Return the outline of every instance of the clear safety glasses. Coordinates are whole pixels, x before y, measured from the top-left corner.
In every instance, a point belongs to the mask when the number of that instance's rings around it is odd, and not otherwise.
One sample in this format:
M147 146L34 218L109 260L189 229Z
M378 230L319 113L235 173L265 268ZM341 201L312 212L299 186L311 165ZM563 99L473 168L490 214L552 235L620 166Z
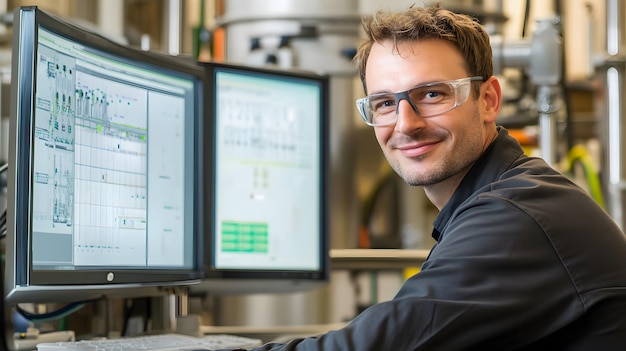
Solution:
M471 81L483 80L482 76L474 76L454 80L434 82L421 85L408 90L396 93L383 93L367 96L356 100L357 107L365 123L371 126L383 126L395 124L397 120L399 101L405 99L419 117L430 117L442 114L452 110L466 102L470 94Z

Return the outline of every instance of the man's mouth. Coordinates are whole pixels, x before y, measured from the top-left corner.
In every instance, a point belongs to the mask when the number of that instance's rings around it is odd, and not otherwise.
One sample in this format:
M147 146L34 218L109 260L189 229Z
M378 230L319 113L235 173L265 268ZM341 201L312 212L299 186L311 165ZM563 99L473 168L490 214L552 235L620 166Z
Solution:
M434 149L438 145L439 141L433 141L429 142L418 142L407 144L399 146L395 148L400 151L405 157L417 157L422 156Z

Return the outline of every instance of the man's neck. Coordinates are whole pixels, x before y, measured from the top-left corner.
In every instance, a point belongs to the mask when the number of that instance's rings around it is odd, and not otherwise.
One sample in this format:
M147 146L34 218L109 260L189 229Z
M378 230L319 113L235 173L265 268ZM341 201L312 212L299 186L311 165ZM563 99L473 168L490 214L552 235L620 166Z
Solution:
M467 172L467 170L436 184L424 186L424 190L426 195L431 202L440 210L445 206L452 196L458 187Z
M455 175L439 183L423 187L426 195L433 204L440 210L445 206L461 183L463 179L472 167L473 163L467 167L467 168ZM494 142L498 135L498 130L494 128L493 135L489 140L491 140L483 146L483 152Z

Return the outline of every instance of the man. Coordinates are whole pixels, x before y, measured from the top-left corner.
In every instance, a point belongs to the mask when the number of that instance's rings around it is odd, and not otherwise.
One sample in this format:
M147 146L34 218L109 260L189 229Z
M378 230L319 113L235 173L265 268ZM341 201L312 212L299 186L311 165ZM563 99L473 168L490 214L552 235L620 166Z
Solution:
M468 17L452 13L438 7L414 8L398 14L379 13L363 24L368 37L359 48L355 59L367 96L356 102L363 119L374 128L375 135L389 163L408 184L423 187L428 197L440 212L434 223L433 235L437 242L419 273L407 280L393 300L374 305L359 315L345 328L313 338L298 339L282 345L268 344L258 350L520 350L626 350L626 238L614 222L585 192L540 159L526 157L516 140L496 124L501 102L501 87L492 70L492 54L488 36L483 27Z

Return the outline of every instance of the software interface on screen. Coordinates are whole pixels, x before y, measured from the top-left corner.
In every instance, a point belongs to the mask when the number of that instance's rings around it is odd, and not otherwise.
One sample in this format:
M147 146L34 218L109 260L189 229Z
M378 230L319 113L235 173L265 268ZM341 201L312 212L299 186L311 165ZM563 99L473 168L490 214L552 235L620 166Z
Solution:
M215 76L216 101L215 192L215 210L214 265L216 269L313 271L321 268L320 237L322 223L320 211L321 192L320 171L322 166L321 151L320 109L321 89L318 82L286 78L271 77L251 72L225 69L216 69Z
M32 163L32 269L60 270L111 267L145 267L184 268L193 266L192 245L185 245L185 228L192 225L190 196L184 196L193 190L193 175L185 174L186 150L190 119L185 117L193 108L194 83L191 78L177 77L111 59L106 54L84 47L40 26L38 33L38 44Z

